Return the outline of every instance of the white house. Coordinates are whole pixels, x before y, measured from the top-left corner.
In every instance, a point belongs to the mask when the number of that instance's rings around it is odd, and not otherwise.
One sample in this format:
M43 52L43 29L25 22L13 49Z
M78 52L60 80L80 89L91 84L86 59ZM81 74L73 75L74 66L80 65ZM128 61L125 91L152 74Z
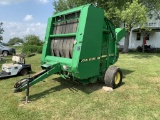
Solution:
M21 43L17 43L12 46L23 46L23 44Z
M151 45L153 47L160 48L160 13L156 14L155 14L152 12L153 17L150 19L146 25L146 27L147 27L151 29L151 31L145 33L146 45ZM143 36L142 31L141 33L138 27L134 27L134 29L133 27L130 33L129 48L131 49L135 49L139 46L142 46L143 42ZM124 38L119 42L121 44L119 45L124 45Z

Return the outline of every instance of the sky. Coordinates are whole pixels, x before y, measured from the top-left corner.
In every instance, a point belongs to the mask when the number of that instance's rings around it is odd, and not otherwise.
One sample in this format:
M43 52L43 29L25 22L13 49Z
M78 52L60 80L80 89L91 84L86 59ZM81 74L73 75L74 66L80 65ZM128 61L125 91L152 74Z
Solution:
M50 16L52 16L53 12L54 12L54 8L52 4L53 2L53 0L0 0L0 22L3 22L3 24L2 28L4 29L3 38L3 42L6 43L12 38L17 37L23 38L25 36L30 34L34 34L40 37L41 40L44 40L45 33L46 29L47 21Z

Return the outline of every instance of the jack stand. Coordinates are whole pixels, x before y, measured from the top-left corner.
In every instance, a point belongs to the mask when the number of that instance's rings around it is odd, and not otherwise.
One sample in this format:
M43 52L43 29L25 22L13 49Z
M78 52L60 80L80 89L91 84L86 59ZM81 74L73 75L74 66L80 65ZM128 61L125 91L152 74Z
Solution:
M26 103L27 103L31 102L29 100L29 80L31 79L28 79L27 84L26 97Z

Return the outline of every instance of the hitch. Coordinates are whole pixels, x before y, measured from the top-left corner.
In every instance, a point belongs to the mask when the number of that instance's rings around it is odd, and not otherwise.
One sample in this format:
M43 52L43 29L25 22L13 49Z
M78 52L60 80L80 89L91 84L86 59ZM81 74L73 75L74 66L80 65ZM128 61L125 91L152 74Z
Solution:
M26 89L27 87L27 83L29 83L29 87L32 86L37 83L54 74L60 72L60 64L53 64L55 65L51 65L53 66L49 68L51 69L46 69L39 72L35 74L31 77L27 78L24 78L17 82L14 86L14 92L20 92Z

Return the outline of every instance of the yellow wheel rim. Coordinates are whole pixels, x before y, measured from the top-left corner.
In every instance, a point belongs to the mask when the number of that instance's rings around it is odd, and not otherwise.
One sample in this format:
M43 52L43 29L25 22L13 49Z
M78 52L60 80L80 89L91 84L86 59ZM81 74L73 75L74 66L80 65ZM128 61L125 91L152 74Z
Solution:
M121 76L119 72L117 72L115 76L115 84L118 85L120 81L120 78Z

